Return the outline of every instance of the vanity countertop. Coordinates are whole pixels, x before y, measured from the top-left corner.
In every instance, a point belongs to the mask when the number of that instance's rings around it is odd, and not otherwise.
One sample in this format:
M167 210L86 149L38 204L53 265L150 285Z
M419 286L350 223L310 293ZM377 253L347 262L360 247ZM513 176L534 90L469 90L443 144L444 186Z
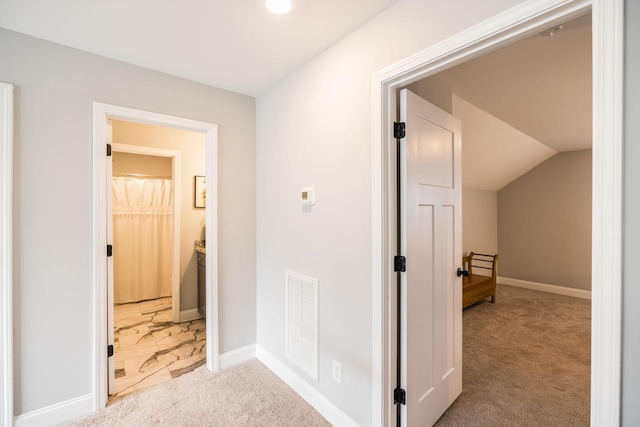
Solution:
M203 254L206 255L206 248L205 241L201 240L195 240L195 251Z

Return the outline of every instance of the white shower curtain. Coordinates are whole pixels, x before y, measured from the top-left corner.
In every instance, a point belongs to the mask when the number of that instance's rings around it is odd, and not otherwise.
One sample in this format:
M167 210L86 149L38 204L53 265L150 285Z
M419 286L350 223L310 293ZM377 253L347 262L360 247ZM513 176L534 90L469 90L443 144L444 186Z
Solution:
M172 253L174 220L173 215L173 190L172 181L168 179L145 179L126 177L113 177L112 181L114 244L114 303L131 302L170 296L172 292Z

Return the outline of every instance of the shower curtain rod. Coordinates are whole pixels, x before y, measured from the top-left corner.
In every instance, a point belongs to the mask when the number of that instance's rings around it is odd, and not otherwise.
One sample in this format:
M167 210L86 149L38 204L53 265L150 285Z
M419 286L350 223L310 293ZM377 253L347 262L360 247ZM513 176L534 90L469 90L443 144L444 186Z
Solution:
M141 174L131 173L113 173L112 176L115 177L125 177L140 178L161 179L172 179L172 176L152 175Z

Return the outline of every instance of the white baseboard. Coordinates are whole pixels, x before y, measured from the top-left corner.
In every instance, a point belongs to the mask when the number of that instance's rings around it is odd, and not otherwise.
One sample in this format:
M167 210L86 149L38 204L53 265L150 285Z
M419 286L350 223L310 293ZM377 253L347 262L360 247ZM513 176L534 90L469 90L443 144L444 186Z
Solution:
M72 399L40 409L15 417L14 422L14 427L49 427L94 412L93 403L93 395L90 394Z
M227 352L219 356L219 368L224 369L237 364L251 359L256 357L256 346L257 345L254 344Z
M202 318L202 316L196 307L195 309L184 310L180 312L180 322L183 322L196 320Z
M357 423L314 388L310 386L307 382L265 350L256 344L256 357L287 384L334 426L357 427Z
M497 277L497 283L534 290L551 293L574 297L591 300L591 291L584 290L555 285L533 282L517 279L502 277Z

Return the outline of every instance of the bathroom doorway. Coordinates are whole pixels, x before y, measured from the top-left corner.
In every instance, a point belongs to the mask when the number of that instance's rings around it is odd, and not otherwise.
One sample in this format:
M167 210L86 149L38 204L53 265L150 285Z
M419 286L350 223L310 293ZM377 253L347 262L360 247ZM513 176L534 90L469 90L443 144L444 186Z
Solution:
M94 103L94 182L96 213L105 212L104 218L96 215L96 252L100 252L100 241L104 241L104 253L95 255L96 293L96 408L104 407L110 395L117 397L132 391L176 377L206 363L209 370L218 370L217 325L217 229L216 225L217 177L217 125L102 104ZM151 213L174 217L175 221L159 234L170 234L172 247L159 264L166 264L168 258L176 267L162 269L160 276L172 276L156 294L123 295L110 281L118 276L115 255L124 240L112 236L113 211L134 217L133 207L120 204L137 193L143 200L159 202L152 206L144 202L133 202L143 205L144 215ZM204 278L206 318L198 311L198 259L196 248L203 241L209 241ZM208 195L206 205L196 198L197 177L206 177L199 192ZM119 197L114 197L116 179L119 187L129 185L130 195L121 187ZM135 268L147 261L129 259L127 263ZM137 252L159 249L157 242ZM116 385L115 375L126 380ZM106 358L99 349L107 347ZM141 344L145 349L129 347ZM134 236L133 241L146 239Z
M205 149L204 136L200 133L116 120L110 122L116 143L112 143L112 175L106 184L111 184L111 224L113 249L113 307L108 307L114 326L109 342L114 346L113 366L109 370L109 394L112 399L189 372L205 362L205 318L181 315L180 306L181 284L189 285L188 264L190 258L181 256L181 232L185 230L188 243L190 235L200 238L200 230L183 226L182 216L191 219L188 210L183 216L182 180L182 156L187 158L187 175L195 166L197 174L205 170L204 157ZM200 223L205 224L205 212L198 212ZM181 264L188 266L181 270Z

